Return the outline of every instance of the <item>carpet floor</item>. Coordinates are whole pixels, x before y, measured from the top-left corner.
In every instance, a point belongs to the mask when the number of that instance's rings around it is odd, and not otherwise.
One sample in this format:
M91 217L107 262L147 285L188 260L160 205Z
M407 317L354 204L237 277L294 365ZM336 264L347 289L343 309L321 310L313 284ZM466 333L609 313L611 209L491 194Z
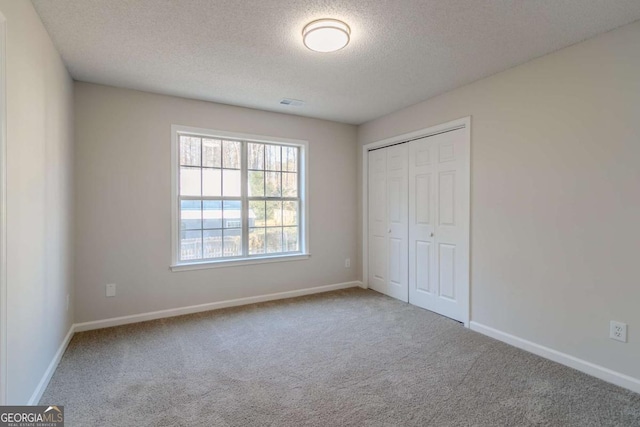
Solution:
M640 426L640 395L478 334L449 319L368 290L352 289L208 312L75 334L40 402L65 406L66 426L489 426Z

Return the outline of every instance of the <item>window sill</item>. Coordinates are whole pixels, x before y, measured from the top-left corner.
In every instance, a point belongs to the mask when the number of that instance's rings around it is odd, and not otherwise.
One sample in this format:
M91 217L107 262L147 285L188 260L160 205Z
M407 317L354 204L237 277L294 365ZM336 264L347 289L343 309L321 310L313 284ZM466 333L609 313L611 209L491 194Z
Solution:
M205 262L185 263L173 265L170 266L170 271L175 272L206 269L231 267L281 262L304 260L310 258L311 254L294 254L292 255L280 255L249 258L231 260L209 261Z

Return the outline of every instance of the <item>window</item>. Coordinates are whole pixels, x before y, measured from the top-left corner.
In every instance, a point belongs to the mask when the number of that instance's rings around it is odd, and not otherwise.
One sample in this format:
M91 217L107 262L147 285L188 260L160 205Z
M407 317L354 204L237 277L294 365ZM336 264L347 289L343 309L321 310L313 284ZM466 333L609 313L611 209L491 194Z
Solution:
M172 130L173 154L173 267L197 264L223 264L305 255L306 248L305 166L306 142L272 138L174 126Z

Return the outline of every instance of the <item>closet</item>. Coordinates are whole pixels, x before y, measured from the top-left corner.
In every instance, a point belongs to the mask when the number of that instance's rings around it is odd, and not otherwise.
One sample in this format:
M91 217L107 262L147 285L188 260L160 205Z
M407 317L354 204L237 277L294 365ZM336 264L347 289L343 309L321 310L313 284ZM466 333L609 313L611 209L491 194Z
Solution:
M469 132L467 119L465 124L435 132L401 141L367 149L368 176L367 181L367 272L368 286L377 291L457 320L467 323L469 315L469 209L470 187Z

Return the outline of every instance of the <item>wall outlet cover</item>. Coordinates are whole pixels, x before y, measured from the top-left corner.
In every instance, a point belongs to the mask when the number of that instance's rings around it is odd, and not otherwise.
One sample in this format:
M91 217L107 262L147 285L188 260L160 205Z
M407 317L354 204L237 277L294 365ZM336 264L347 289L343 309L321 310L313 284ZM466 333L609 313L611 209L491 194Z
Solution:
M107 284L106 287L106 297L115 297L116 293L116 284Z
M614 340L627 343L627 324L620 322L611 320L610 323L610 333L609 337Z

